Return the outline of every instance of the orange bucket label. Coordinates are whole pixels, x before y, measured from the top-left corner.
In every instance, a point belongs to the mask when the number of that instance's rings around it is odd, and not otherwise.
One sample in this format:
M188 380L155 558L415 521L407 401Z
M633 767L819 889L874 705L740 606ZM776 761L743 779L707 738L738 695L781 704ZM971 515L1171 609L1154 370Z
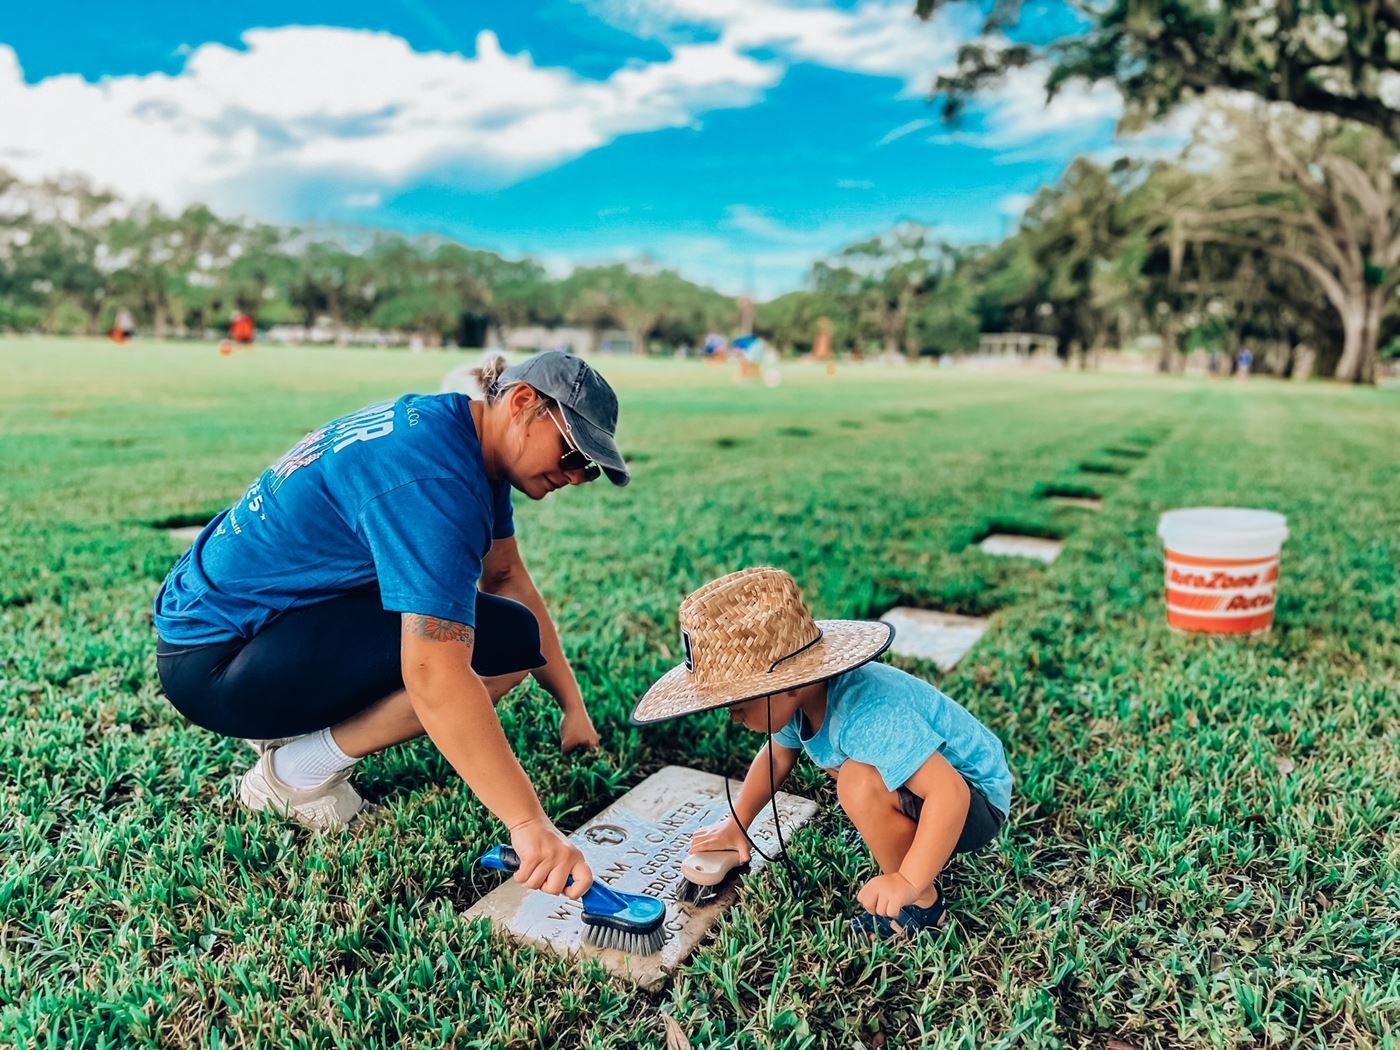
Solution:
M1168 624L1179 629L1219 633L1244 633L1266 629L1272 624L1279 576L1279 557L1235 560L1184 555L1167 549L1165 579Z

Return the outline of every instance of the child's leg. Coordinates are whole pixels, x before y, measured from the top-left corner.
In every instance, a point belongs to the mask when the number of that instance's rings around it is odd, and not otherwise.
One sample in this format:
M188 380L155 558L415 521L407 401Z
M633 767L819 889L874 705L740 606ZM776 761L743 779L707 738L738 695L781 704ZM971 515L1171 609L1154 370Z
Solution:
M927 825L933 837L927 843L927 857L936 865L935 876L940 873L955 849L967 818L971 794L964 779L941 755L934 755L934 763L938 773L934 788L925 800L918 823L903 813L898 792L889 791L877 768L850 759L841 766L837 778L838 800L868 845L882 872L891 873L899 871L920 827ZM918 887L920 894L914 902L923 908L931 905L938 895L931 881L927 887Z

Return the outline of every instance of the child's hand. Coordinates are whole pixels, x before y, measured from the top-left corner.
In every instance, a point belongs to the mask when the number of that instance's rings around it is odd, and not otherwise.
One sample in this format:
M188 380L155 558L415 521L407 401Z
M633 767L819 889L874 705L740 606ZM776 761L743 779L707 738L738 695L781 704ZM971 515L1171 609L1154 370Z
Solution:
M731 817L719 822L697 830L692 837L689 851L693 854L702 852L732 850L738 853L743 863L748 863L751 852L749 842L743 831Z
M873 914L895 918L903 907L913 902L919 895L919 891L914 888L911 883L898 873L880 875L868 881L858 894L858 902Z

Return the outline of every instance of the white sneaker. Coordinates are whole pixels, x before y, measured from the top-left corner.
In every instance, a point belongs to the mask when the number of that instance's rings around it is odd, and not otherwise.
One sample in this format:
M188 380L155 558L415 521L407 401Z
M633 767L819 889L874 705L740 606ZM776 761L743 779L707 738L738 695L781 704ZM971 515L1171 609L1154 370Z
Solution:
M322 784L306 789L294 789L277 777L273 764L273 748L262 752L257 763L240 779L239 801L253 811L271 810L285 815L314 830L343 829L366 809L365 801L348 782L350 767L335 774Z
M280 738L260 739L256 738L245 738L245 742L254 749L257 754L261 755L275 748L291 742L299 737L284 737Z

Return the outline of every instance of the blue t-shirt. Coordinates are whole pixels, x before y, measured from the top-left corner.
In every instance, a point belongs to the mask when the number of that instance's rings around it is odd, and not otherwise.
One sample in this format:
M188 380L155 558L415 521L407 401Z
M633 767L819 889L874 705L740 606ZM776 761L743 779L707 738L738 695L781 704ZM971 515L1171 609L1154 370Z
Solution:
M411 394L362 409L311 432L255 482L234 505L214 519L170 572L154 601L154 623L162 639L177 645L195 645L250 637L280 611L321 601L363 586L377 583L385 610L423 614L474 625L477 587L483 561L493 542L514 533L509 483L489 480L467 395L449 393L434 395Z
M876 767L890 792L899 789L934 753L939 753L1002 813L1009 814L1012 780L1001 741L968 711L928 683L891 666L871 662L827 682L827 708L821 726L813 733L802 711L774 735L774 741L788 748L804 750L823 769L838 769L848 758Z

